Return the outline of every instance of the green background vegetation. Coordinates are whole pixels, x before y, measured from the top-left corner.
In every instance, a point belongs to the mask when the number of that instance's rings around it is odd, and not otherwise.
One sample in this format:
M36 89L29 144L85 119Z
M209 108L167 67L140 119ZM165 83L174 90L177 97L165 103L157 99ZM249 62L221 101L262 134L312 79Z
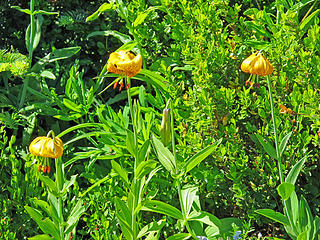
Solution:
M123 45L128 39L135 40L144 61L144 68L160 74L165 80L165 91L147 81L132 80L132 97L139 100L144 121L154 134L159 135L162 111L168 98L172 99L175 122L175 132L178 154L184 158L191 156L212 143L222 138L222 142L211 155L203 161L184 178L184 184L197 185L202 209L213 214L218 218L235 217L244 220L241 228L234 229L230 236L237 230L242 230L242 237L257 237L260 231L263 236L286 237L283 227L255 213L256 209L269 208L282 212L282 204L275 188L279 185L277 162L266 154L255 135L259 134L273 141L271 116L266 78L256 78L254 86L246 85L249 75L240 71L241 62L254 51L263 49L264 53L275 69L271 77L279 136L283 138L289 131L293 132L283 158L283 170L286 174L298 160L309 155L296 185L296 192L304 195L308 201L313 215L319 215L320 195L319 145L320 107L319 89L320 71L320 30L318 14L320 5L317 1L241 1L183 1L149 0L115 1L114 8L104 12L94 21L86 21L87 17L94 13L104 1L69 0L61 1L36 1L35 8L59 13L59 15L43 15L40 42L33 54L32 63L27 60L28 52L25 46L25 31L29 23L29 16L10 7L30 8L26 1L7 0L0 3L0 49L0 177L1 239L22 239L41 233L24 208L35 197L42 199L47 197L27 147L36 136L42 136L52 129L57 134L73 126L85 123L100 123L105 125L104 129L116 135L101 135L96 127L81 128L65 135L62 139L65 144L64 160L66 176L78 174L77 181L67 194L67 202L71 203L72 196L78 196L99 180L106 178L104 182L87 192L83 199L88 206L77 227L77 239L118 239L120 232L115 215L114 198L126 196L124 184L113 170L109 160L116 160L124 168L132 171L133 163L125 146L126 137L120 134L129 125L129 111L125 92L120 92L111 88L99 95L104 88L112 82L114 78L106 77L97 85L99 75L107 61L109 54ZM168 172L163 169L157 172L144 195L169 203L178 208L177 192ZM21 107L21 95L28 68L35 65L39 59L56 50L70 47L82 47L68 58L49 62L30 80L25 99ZM180 226L173 218L144 211L142 221L149 222L165 218L166 224L162 230L162 239L180 231ZM291 109L298 114L280 114L280 104ZM109 35L100 32L109 30Z

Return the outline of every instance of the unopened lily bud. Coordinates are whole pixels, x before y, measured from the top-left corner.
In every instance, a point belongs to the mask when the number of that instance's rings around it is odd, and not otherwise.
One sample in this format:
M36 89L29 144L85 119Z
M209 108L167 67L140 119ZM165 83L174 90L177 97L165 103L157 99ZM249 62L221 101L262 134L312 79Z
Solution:
M170 143L171 137L171 128L170 113L170 109L166 108L163 111L163 115L161 124L160 133L161 139L164 146L166 146Z

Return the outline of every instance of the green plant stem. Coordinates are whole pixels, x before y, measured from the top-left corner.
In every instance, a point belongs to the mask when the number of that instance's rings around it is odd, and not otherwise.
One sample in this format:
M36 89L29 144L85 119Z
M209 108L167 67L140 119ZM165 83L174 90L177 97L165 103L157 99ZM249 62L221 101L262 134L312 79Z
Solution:
M31 35L29 46L29 50L28 48L29 54L28 58L30 63L30 67L31 69L33 54L33 43L34 37L33 37L35 29L35 22L34 15L32 14L30 16L30 37ZM25 100L29 83L29 76L27 76L24 80L19 102L18 109L20 109L23 107ZM31 13L35 12L34 11L34 0L31 0L30 3L30 9Z
M277 130L275 117L274 112L274 105L273 101L271 85L270 78L271 77L267 76L267 80L269 93L270 103L271 112L272 116L273 126L275 141L276 154L278 163L278 167L280 179L281 184L284 180L282 171L282 167L281 158L279 152L279 147L278 143Z
M63 165L62 160L61 158L57 158L56 160L55 158L56 176L56 182L58 191L61 195L61 193L63 189L64 182ZM58 199L58 212L59 224L59 228L60 236L61 240L64 240L64 225L63 210L64 206L63 205L63 201L61 196L59 196Z
M177 180L176 178L176 183L178 191L178 195L181 208L184 221L185 221L186 227L188 231L191 235L193 239L197 239L197 238L193 232L190 227L187 219L185 207L183 203L181 187L180 180L180 178L178 178ZM172 101L170 101L170 104L171 130L172 149L174 157L174 162L176 165L176 159L177 161L176 154L175 142L174 133L174 125L173 110ZM175 164L175 174L178 174L177 168Z
M271 77L267 76L267 80L269 92L270 104L271 112L272 116L273 126L275 141L276 155L277 155L279 174L281 183L285 182L284 181L282 170L281 156L280 155L279 150L277 133L277 129L274 112L274 107L272 94L270 78ZM290 226L293 231L295 232L294 226L288 212L288 208L285 200L283 200L283 204L285 208L285 213L289 221Z
M132 222L133 240L137 240L138 230L138 226L139 222L135 210L138 204L140 198L139 189L136 188L138 180L134 174L133 183L131 189L133 195L132 204L131 215L132 213ZM131 84L130 80L131 79L126 76L126 84L128 84L129 88L128 87L127 92L129 107L132 122L134 137L134 146L136 146L134 159L135 157L134 166L134 173L136 172L137 162L137 157L136 159L137 153L138 143L137 139L136 122L134 116L133 106L130 92L130 88Z

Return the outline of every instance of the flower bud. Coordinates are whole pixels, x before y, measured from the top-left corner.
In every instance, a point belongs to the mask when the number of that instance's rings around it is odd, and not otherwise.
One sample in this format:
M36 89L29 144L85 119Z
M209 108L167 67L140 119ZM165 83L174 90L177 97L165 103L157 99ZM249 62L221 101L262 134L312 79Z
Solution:
M170 109L166 108L163 110L163 114L160 131L161 140L164 145L164 146L168 146L170 142L171 138L171 128L170 113Z

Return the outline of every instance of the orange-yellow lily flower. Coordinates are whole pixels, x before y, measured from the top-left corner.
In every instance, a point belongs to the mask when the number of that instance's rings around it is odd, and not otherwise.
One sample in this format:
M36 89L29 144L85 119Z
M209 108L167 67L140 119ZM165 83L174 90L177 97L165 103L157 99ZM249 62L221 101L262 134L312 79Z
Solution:
M56 137L53 139L49 137L42 136L34 139L29 146L29 149L30 153L36 156L52 158L58 158L62 156L63 152L63 143L60 138Z
M140 54L136 55L131 52L127 50L122 50L120 51L111 53L107 64L107 68L108 72L116 73L117 74L126 75L131 78L140 72L142 67L142 58Z
M270 63L260 52L257 52L251 55L242 62L241 66L241 70L244 72L256 75L263 76L270 75L273 71L273 67Z

